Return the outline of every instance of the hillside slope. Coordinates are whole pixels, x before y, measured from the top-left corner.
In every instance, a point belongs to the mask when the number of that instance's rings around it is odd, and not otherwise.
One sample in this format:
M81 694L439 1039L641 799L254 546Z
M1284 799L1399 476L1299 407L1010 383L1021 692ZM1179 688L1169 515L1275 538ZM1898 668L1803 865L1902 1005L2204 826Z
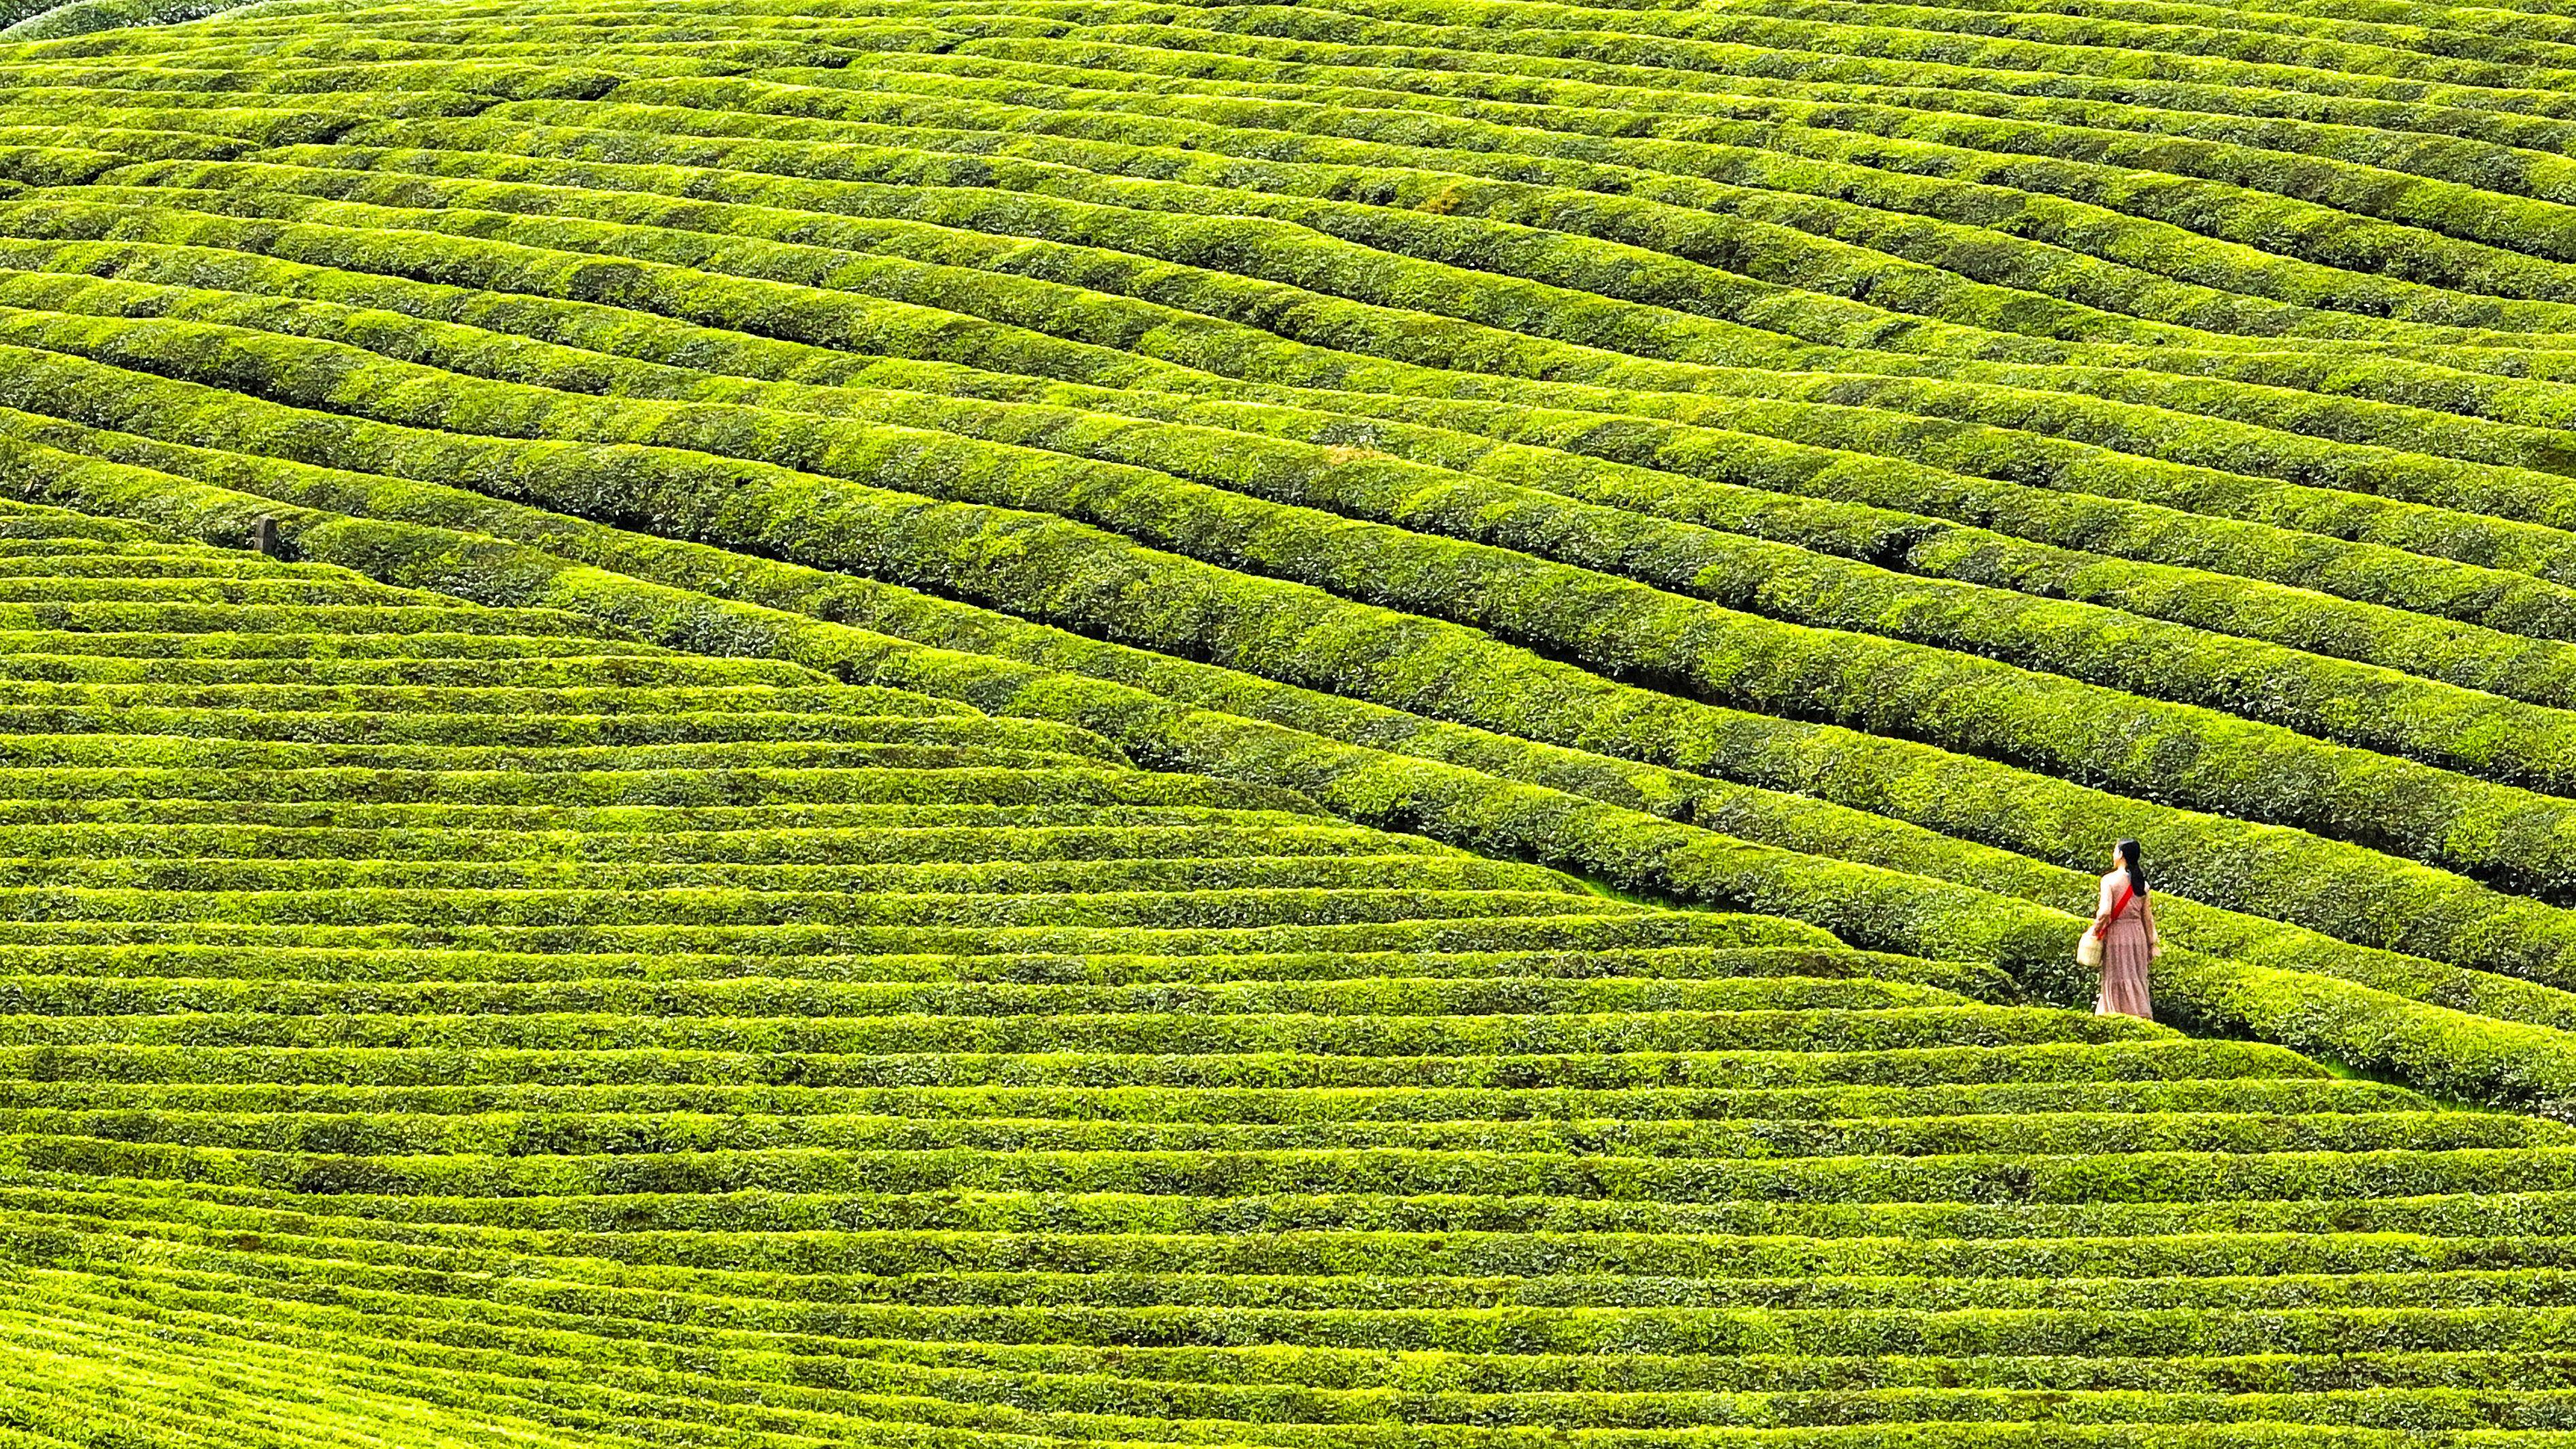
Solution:
M884 680L1093 728L1142 761L1300 789L1349 817L1573 870L1634 893L1790 915L1888 952L1992 961L2055 1000L2081 995L2064 958L2110 841L2140 836L2170 890L2175 1019L2315 1050L2453 1096L2563 1111L2576 1085L2576 458L2567 440L2576 280L2573 23L2540 9L2066 2L2046 7L1729 2L1686 9L1400 0L1233 7L1057 0L778 6L747 0L401 6L286 0L183 24L81 31L154 8L74 5L0 44L0 472L17 495L240 529L243 510L190 489L504 536L645 582L784 609L932 648Z
M1795 923L1611 902L1553 873L1349 825L1282 791L1134 769L1086 732L754 660L668 652L564 611L491 608L71 514L12 507L0 522L0 1436L34 1446L637 1445L1457 1444L1770 1442L2504 1444L2563 1442L2573 1393L2562 1345L2576 1127L2439 1106L2257 1044L2197 1040L2149 1023L2012 1004L1993 969L1855 952ZM421 543L420 531L299 519L308 544Z

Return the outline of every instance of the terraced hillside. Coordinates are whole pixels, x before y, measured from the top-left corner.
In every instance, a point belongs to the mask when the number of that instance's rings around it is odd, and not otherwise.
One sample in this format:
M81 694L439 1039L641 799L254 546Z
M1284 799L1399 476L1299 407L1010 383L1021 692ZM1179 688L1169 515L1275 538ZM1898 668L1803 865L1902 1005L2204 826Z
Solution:
M1145 764L1297 789L1345 818L1561 868L1644 898L1769 912L1890 953L1992 962L2050 1000L2080 1000L2068 948L2109 842L2139 836L2170 890L2160 1007L2188 1026L2295 1045L2456 1098L2563 1111L2576 1097L2576 391L2576 20L2534 5L1724 2L1680 8L1404 0L1212 7L1108 0L495 0L425 6L286 0L176 25L203 1L88 0L18 20L0 39L0 469L17 496L145 517L224 542L274 512L308 556L491 602L583 609L666 645L780 652L837 674L1089 728Z
M0 1245L10 1261L0 1419L16 1443L290 1443L400 1428L410 1442L482 1442L519 1417L568 1432L626 1420L670 1386L613 1368L655 1332L610 1305L567 1346L521 1337L540 1298L627 1293L653 1278L760 1314L938 1263L946 1236L903 1235L915 1269L871 1268L801 1231L920 1211L999 1212L1010 1193L1200 1192L1226 1159L1249 1178L1292 1172L1301 1153L1360 1182L1406 1162L1544 1149L1549 1129L1452 1122L1501 1078L1682 1079L1741 1057L1797 1081L1792 1045L1992 1038L2037 1063L2103 1047L2147 1077L2244 1052L1964 997L1999 987L1991 972L1863 956L1791 922L1655 911L1602 898L1554 874L1350 825L1285 792L1135 770L1095 735L887 689L843 687L785 661L678 655L557 611L492 609L43 509L0 514ZM707 1323L707 1393L767 1377ZM776 1296L761 1285L799 1261L842 1285ZM550 1383L549 1354L601 1364L580 1393ZM823 1422L916 1415L830 1394ZM696 1440L745 1418L675 1406Z
M2564 1344L2576 1129L2337 1077L2278 1047L2021 1004L1994 968L1857 952L1794 922L1620 903L1554 873L1351 825L1282 790L1138 770L1079 728L828 679L781 660L671 652L566 610L493 608L53 510L0 507L0 1442L16 1446L1278 1445L1799 1442L2388 1444L2565 1442L2576 1397ZM422 529L301 520L310 545L426 557Z

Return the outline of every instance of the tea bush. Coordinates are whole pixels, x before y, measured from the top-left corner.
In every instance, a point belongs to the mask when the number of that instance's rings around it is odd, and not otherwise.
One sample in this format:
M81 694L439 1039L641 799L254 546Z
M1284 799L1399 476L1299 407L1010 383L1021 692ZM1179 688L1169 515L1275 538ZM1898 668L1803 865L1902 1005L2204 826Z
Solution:
M1466 0L1186 8L1124 0L662 0L385 7L368 0L0 5L0 1427L38 1445L1364 1446L2556 1444L2576 1435L2567 1244L2576 1241L2576 491L2576 24L2542 6L1743 3L1693 8ZM2157 873L2159 1025L2093 1016L2071 950L2111 841L2132 835Z

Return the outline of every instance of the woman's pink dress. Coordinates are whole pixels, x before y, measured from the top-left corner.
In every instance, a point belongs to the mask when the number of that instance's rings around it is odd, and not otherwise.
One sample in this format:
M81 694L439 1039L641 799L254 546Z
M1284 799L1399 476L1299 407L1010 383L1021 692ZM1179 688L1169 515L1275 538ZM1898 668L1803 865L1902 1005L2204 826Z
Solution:
M2151 1019L2150 972L2154 926L2147 896L2133 893L2104 931L2102 977L2097 1006L2097 1014L2122 1014ZM2106 910L2126 886L2125 873L2106 883L2107 897L2099 908Z

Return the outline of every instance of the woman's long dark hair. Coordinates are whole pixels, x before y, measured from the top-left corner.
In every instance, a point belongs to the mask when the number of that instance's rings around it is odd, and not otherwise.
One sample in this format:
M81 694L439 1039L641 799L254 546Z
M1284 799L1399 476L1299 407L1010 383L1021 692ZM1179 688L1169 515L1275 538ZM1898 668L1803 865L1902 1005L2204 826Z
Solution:
M2116 843L2115 850L2129 878L2133 892L2143 899L2148 893L2148 881L2141 862L2141 843L2134 839L2123 839Z

